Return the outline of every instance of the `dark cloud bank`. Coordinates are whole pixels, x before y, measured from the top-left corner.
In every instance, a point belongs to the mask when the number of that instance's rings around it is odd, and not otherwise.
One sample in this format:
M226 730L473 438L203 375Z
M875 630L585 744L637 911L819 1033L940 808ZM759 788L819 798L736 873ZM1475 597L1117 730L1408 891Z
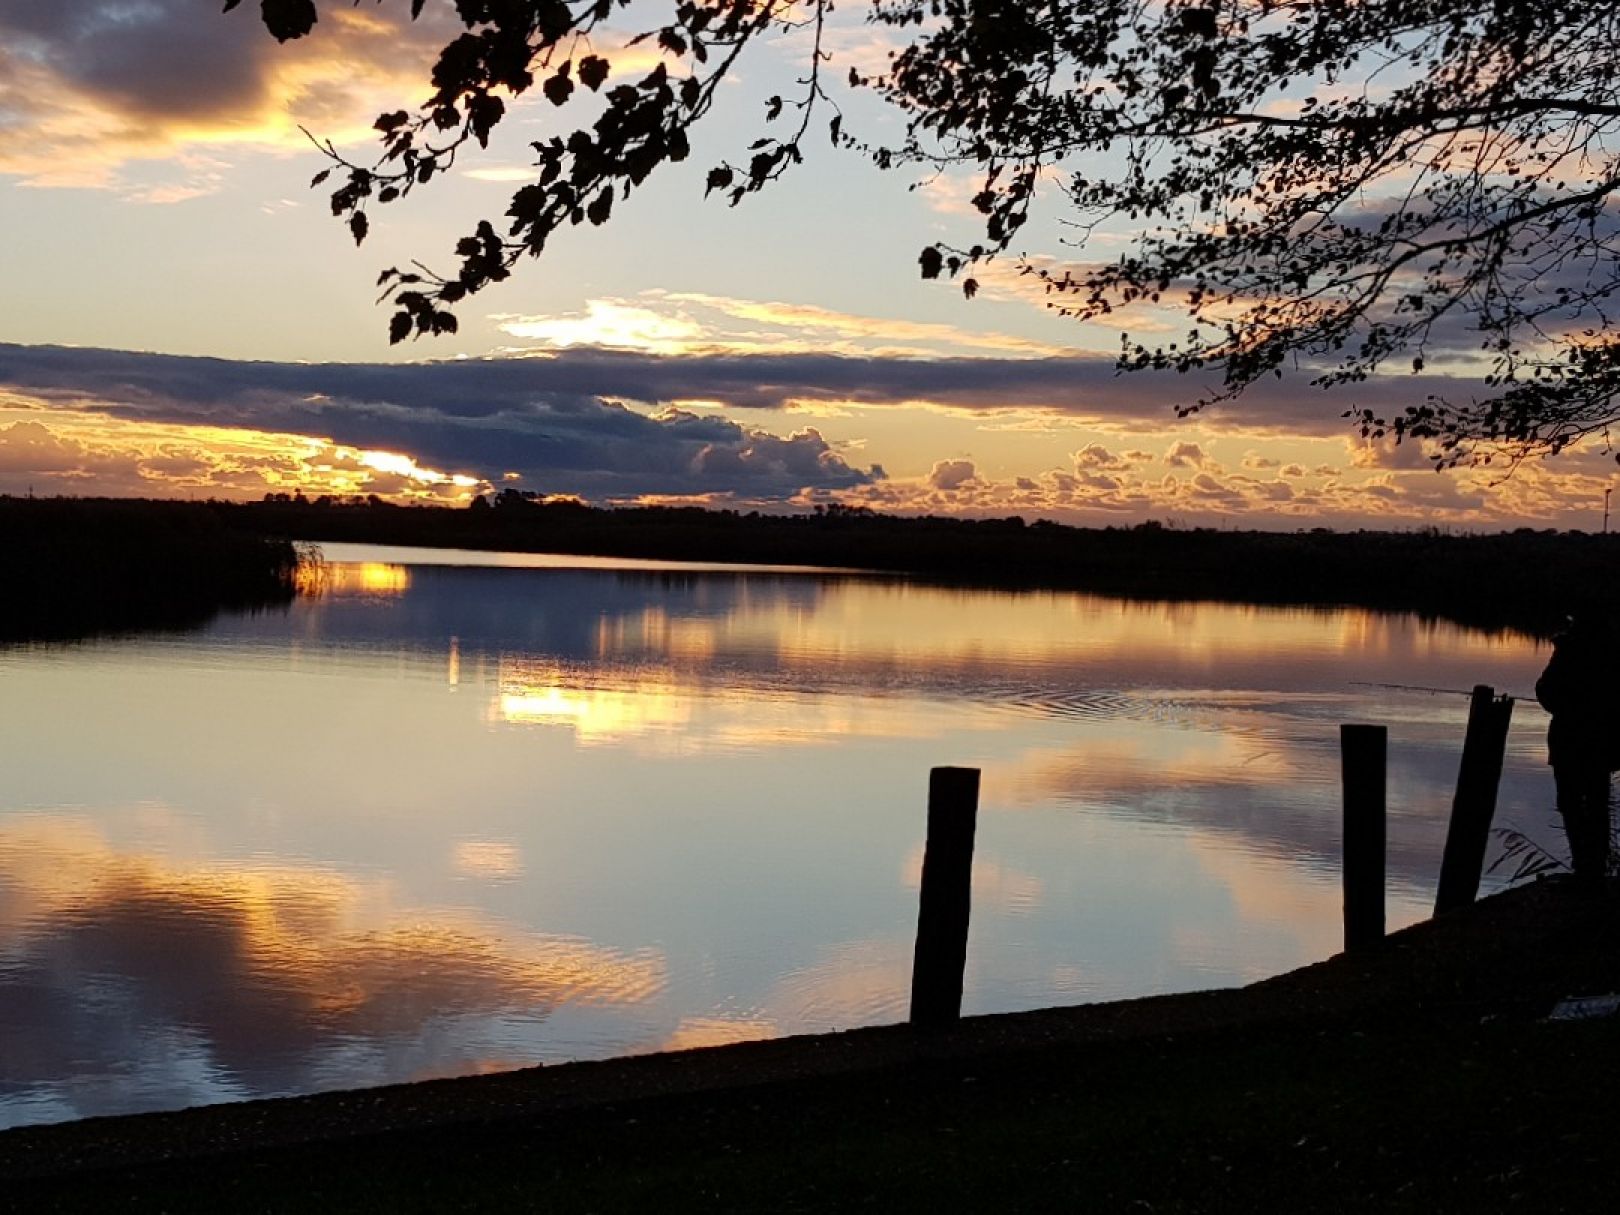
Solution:
M884 475L880 467L853 467L810 427L787 436L686 410L670 410L652 418L607 397L660 402L670 395L640 392L643 382L577 357L549 360L474 360L410 365L280 364L94 350L0 345L0 385L49 399L83 401L123 420L239 427L325 436L345 446L406 452L427 466L497 478L513 470L538 489L604 498L623 495L725 493L751 498L780 498L806 487L832 489L871 483Z
M277 44L260 22L256 2L226 16L221 0L0 0L0 62L6 58L44 70L55 91L116 108L133 127L179 120L222 120L246 115L272 100L274 73L291 53ZM425 58L462 28L454 16L432 8L412 22L404 5L361 6L364 24L343 21L344 9L333 6L302 46L319 55L351 56L390 51L394 62L406 57ZM35 99L46 104L61 97Z
M469 359L411 364L310 364L255 362L90 349L0 344L0 385L47 399L84 401L128 420L253 428L320 435L349 446L403 451L432 467L490 477L514 470L539 489L601 497L650 493L725 493L772 498L807 488L845 488L883 478L882 468L852 466L810 427L786 437L719 417L674 408L652 418L619 402L656 406L696 399L769 414L795 401L852 401L875 406L921 401L972 412L1036 410L1160 430L1175 423L1174 403L1196 395L1198 386L1186 377L1149 373L1118 376L1107 358L913 360L808 354L669 356L589 349L532 357ZM1201 416L1200 426L1310 435L1344 434L1341 411L1355 403L1390 408L1457 384L1442 377L1412 376L1329 395L1300 383L1260 386L1237 403Z

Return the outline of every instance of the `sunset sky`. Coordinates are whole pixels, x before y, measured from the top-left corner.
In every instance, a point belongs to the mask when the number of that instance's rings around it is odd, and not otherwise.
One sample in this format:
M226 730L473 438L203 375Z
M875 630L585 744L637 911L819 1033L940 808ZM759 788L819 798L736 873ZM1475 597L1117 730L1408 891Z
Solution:
M326 164L299 125L365 159L375 114L420 100L434 53L458 27L441 3L411 24L406 3L325 4L314 36L278 47L249 3L223 16L220 0L0 0L0 492L251 498L288 489L458 501L504 485L602 502L677 501L780 511L833 500L891 510L1042 517L1088 524L1158 521L1239 526L1599 527L1616 464L1596 447L1525 467L1434 474L1417 446L1364 445L1339 416L1357 404L1395 409L1435 392L1466 400L1477 340L1465 332L1427 355L1427 372L1324 395L1303 372L1210 414L1178 421L1174 407L1200 393L1186 377L1114 374L1120 329L1059 319L1009 258L974 298L917 276L916 252L934 238L970 243L976 235L968 181L876 168L815 138L806 165L734 210L702 196L706 170L762 133L763 99L791 88L807 49L793 36L751 48L686 163L665 167L600 229L569 229L512 279L462 303L459 335L390 347L374 284L380 269L415 259L448 268L454 239L504 210L508 193L528 176L528 141L588 121L588 109L522 101L484 152L464 156L448 178L372 214L372 237L358 250L309 179ZM864 27L853 5L833 33L837 71L881 67L889 34ZM1046 263L1075 257L1056 180L1021 248ZM880 142L899 128L869 95L838 91L847 131ZM604 49L619 76L646 70L654 52ZM1173 312L1125 318L1143 336L1185 327ZM1118 252L1117 232L1084 252L1091 259Z

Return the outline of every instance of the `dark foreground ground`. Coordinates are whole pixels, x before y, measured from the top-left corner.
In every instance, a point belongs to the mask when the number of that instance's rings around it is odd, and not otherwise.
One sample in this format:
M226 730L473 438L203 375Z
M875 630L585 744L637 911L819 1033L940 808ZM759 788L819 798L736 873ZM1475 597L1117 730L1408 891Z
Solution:
M684 1210L1185 1211L1600 1211L1614 1209L1620 1021L1548 1022L1544 1017L1560 997L1620 991L1620 896L1582 896L1556 881L1502 895L1450 919L1408 930L1365 959L1338 959L1244 989L968 1020L952 1032L921 1034L897 1027L317 1097L0 1133L0 1208L15 1209L222 1211Z

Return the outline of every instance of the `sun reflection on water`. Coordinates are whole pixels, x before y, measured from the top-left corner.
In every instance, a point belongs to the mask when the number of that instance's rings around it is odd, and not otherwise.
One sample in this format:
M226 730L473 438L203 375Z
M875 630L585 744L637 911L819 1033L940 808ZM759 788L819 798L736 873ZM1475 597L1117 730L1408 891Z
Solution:
M300 567L299 588L302 594L314 596L401 596L409 590L412 582L410 566L382 562L330 563L315 561Z
M499 668L498 689L492 710L492 719L515 725L567 725L581 744L603 744L650 733L682 730L692 722L694 690L675 681L669 673L638 672L614 686L571 686L558 668L502 656Z

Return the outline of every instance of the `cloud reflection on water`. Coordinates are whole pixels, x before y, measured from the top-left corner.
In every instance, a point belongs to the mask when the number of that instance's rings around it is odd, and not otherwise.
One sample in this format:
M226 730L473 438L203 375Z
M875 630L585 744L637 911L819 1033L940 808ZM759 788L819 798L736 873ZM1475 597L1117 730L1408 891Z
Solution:
M1410 890L1432 885L1457 763L1466 700L1400 692L1402 683L1464 690L1482 681L1521 695L1532 686L1543 657L1529 640L1357 609L1269 608L1235 604L1130 602L1063 593L952 590L887 579L696 576L675 571L618 574L422 569L385 626L425 640L455 624L460 662L477 650L499 670L492 722L568 726L576 740L686 758L870 739L972 741L986 769L986 800L1009 806L1067 804L1147 823L1178 823L1241 838L1261 854L1329 871L1338 864L1336 725L1353 720L1386 720L1392 729L1390 873ZM1551 801L1538 746L1544 719L1535 703L1520 701L1503 790L1503 820L1535 829ZM323 638L336 645L376 623L336 602L322 614Z
M772 748L837 745L853 738L939 738L951 724L960 724L960 712L948 705L911 702L900 709L893 698L877 694L816 697L771 680L752 686L740 680L727 687L696 679L674 667L572 668L502 654L497 661L497 684L491 695L488 720L500 725L566 727L580 746L620 746L645 754L694 756Z
M477 1070L480 1047L521 1048L522 1033L501 1034L502 1019L534 1023L564 1004L638 1004L658 996L667 981L664 959L651 948L624 954L577 939L513 932L461 910L397 906L389 884L313 867L181 867L141 854L116 851L91 825L62 816L28 816L0 827L0 974L6 997L0 1008L0 1097L25 1093L78 1116L126 1108L129 1061L149 1057L152 1043L167 1043L175 1056L167 1067L145 1067L141 1086L168 1089L185 1102L407 1079L445 1063L436 1037L457 1037L467 1070Z

